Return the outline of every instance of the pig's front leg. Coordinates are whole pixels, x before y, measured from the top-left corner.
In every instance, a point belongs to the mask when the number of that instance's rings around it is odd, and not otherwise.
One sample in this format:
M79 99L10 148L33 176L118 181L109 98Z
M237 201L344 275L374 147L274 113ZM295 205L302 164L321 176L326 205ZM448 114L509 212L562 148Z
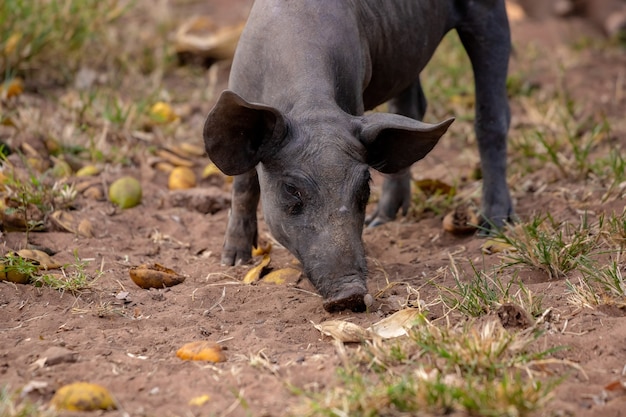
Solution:
M395 174L385 174L380 197L378 204L375 210L366 220L366 224L370 227L375 227L388 222L394 220L398 211L401 210L402 215L406 215L411 202L411 179L410 168Z
M250 261L252 248L257 245L258 234L257 221L257 208L259 200L260 191L257 173L255 169L244 174L235 176L232 191L232 201L221 261L225 265L237 265L244 264Z
M376 209L366 220L366 224L370 227L374 227L388 222L394 220L398 211L401 211L402 215L406 215L411 202L411 177L410 168L396 173L385 175L380 198ZM426 110L427 104L419 79L415 83L401 93L396 97L388 102L390 112L418 120L422 120Z

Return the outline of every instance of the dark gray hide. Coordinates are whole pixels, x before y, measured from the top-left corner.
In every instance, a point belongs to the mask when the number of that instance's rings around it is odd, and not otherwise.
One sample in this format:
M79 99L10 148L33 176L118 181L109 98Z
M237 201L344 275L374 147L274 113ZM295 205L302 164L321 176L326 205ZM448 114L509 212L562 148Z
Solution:
M361 237L369 191L369 167L386 174L379 206L367 222L373 226L393 219L399 210L405 211L410 201L410 165L424 157L448 128L453 119L434 125L419 122L427 106L418 77L444 35L456 28L474 67L476 87L476 130L484 179L482 209L485 223L499 227L513 214L506 178L506 136L510 119L505 86L511 39L503 0L256 0L233 61L228 90L224 91L208 117L203 131L208 156L224 173L235 176L232 205L221 262L231 265L249 261L257 238L256 209L261 195L265 221L273 235L299 259L309 279L324 298L327 311L365 310L364 297L367 292L365 255ZM391 113L363 113L388 100Z

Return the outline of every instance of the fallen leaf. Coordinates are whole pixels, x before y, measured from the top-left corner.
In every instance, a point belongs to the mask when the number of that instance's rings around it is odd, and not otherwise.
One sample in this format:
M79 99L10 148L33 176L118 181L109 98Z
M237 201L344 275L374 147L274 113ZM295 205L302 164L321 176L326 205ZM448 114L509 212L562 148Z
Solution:
M263 271L269 264L271 260L269 254L263 256L262 261L256 266L250 269L246 274L243 280L244 284L250 284L259 280Z
M288 267L272 271L263 277L261 281L268 283L273 283L279 285L283 284L289 280L295 281L300 277L301 271L297 269Z
M202 157L206 156L206 152L205 147L194 144L187 142L183 142L176 145L171 146L169 149L173 152L177 154L182 157Z
M205 361L214 362L214 363L227 361L227 359L220 345L214 342L206 341L194 341L186 344L176 351L176 356L182 360Z
M408 334L408 330L416 324L422 316L422 315L419 309L408 308L406 309L400 310L390 316L387 317L370 326L367 330L385 339L403 336Z
M63 231L73 233L77 232L76 224L76 220L70 212L62 210L56 210L49 216L53 224Z
M143 289L156 288L161 288L174 286L184 282L185 276L179 274L173 270L165 267L157 263L150 265L143 264L129 269L129 274L133 282Z
M315 328L325 335L329 336L343 343L356 343L372 339L372 333L368 330L356 324L341 320L330 320L317 324L313 324Z
M420 189L424 194L428 196L437 195L446 195L453 196L455 193L455 189L451 186L439 180L433 179L421 179L413 182L414 186Z
M182 166L190 168L195 164L190 160L179 156L165 149L159 149L155 154L162 160L167 162L175 166Z
M112 410L117 409L117 404L107 389L99 385L85 382L76 382L62 387L56 392L51 401L51 405L58 410L81 411L108 410Z
M604 389L608 391L614 391L612 392L619 391L625 393L626 393L626 381L624 380L614 380L605 386Z
M94 237L93 229L92 224L89 220L85 219L84 219L80 221L78 225L77 230L78 235L88 238Z
M232 58L241 33L245 23L243 22L236 25L218 28L210 18L201 16L197 16L190 19L183 23L177 31L175 38L175 47L177 54L190 54L217 60L230 59Z
M48 254L44 252L39 250L29 249L23 249L16 252L19 256L25 259L35 261L38 263L38 268L47 270L52 269L56 269L61 268L62 265L54 261Z
M154 168L161 172L170 173L176 168L174 165L166 161L160 161L155 163Z

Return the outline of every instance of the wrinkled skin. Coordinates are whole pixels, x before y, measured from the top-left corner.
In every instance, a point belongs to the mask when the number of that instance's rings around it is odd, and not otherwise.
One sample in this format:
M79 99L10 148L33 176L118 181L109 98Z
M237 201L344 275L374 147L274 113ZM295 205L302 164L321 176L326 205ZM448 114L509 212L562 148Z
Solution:
M324 307L331 312L347 309L364 311L367 291L365 254L361 237L369 191L369 167L387 175L378 207L366 222L374 226L392 220L399 210L405 212L410 200L410 166L425 156L450 126L452 119L436 124L419 123L427 106L418 76L447 31L456 28L472 62L476 84L476 129L484 180L482 208L486 226L501 227L513 214L506 178L506 138L509 116L505 85L510 47L509 31L503 0L349 0L256 0L233 61L228 90L224 91L205 122L204 137L209 158L226 174L235 175L232 205L221 262L231 265L248 262L257 239L256 209L261 196L265 220L273 236L299 259L308 278L324 298ZM363 113L387 100L392 113Z

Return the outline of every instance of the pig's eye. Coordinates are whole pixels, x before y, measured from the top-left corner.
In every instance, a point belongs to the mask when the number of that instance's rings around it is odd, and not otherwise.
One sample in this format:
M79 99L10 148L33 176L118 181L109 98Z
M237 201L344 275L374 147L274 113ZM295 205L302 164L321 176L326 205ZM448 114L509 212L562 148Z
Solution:
M294 186L290 184L285 184L284 189L287 196L287 200L288 204L287 206L287 210L289 214L296 215L301 213L303 208L302 194L299 189Z

